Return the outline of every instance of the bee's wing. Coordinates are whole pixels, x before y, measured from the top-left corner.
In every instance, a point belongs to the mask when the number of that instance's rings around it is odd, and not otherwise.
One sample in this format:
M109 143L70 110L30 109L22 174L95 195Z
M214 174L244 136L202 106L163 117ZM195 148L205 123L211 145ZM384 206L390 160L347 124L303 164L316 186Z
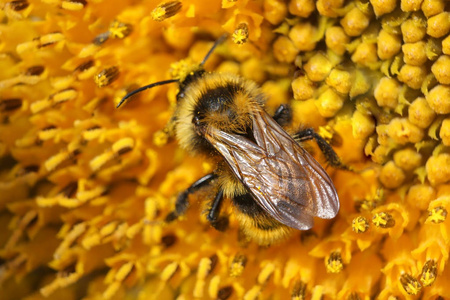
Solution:
M253 121L253 134L256 144L245 136L227 133L211 127L206 130L205 136L223 156L234 173L248 189L258 204L275 219L288 226L302 230L310 229L313 224L313 216L328 219L335 217L339 209L339 202L337 193L329 176L317 161L285 132L267 113L261 111L255 113Z

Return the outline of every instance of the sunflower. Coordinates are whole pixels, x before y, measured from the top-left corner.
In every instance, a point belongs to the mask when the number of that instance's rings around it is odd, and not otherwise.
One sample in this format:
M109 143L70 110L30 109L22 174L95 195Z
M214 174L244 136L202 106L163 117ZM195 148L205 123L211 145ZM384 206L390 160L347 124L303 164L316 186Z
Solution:
M0 0L0 224L4 229L0 235L0 299L8 299L314 299L450 299L449 237L450 223L446 218L450 205L450 8L447 0L236 0L208 1L192 0L160 2L151 0ZM334 220L317 220L311 231L294 231L286 240L264 247L244 238L230 206L222 208L229 218L229 228L222 233L211 227L204 216L206 192L192 195L187 215L171 223L165 222L165 216L173 210L176 197L200 177L214 169L215 164L202 157L192 157L160 134L176 106L177 85L165 85L140 93L118 110L114 107L130 91L150 83L169 79L175 73L201 62L215 40L225 32L229 38L216 49L204 66L208 71L232 73L256 82L267 96L266 110L272 114L280 104L290 103L293 111L293 128L312 127L332 145L349 170L327 169L339 194L341 210ZM326 164L312 144L307 148Z

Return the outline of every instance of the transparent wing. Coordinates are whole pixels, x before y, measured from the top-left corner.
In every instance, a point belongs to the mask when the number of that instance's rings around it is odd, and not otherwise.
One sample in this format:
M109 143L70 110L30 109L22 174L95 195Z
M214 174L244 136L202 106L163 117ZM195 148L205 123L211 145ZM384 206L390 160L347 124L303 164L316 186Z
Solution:
M210 126L206 131L204 136L223 156L234 173L248 189L257 203L267 212L277 220L285 225L302 230L310 229L313 224L313 216L328 219L335 217L339 209L339 200L333 184L327 173L315 159L296 142L264 111L255 112L253 123L253 135L255 142L241 135L226 133Z

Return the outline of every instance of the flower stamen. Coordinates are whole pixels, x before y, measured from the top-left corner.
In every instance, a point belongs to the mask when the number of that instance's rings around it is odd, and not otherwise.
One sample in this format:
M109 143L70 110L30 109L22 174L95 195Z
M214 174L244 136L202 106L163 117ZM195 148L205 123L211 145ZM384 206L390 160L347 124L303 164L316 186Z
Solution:
M61 7L64 9L73 11L77 11L83 9L87 4L88 3L84 0L66 0L61 3Z
M245 23L240 23L235 30L232 35L232 39L235 44L241 45L247 42L249 37L249 32L248 25Z
M291 299L294 300L302 300L306 299L306 288L307 286L303 281L299 280L297 281L296 281L293 287L291 294Z
M226 286L219 289L219 290L217 294L217 299L220 300L225 300L229 298L232 295L233 291L233 287L231 286Z
M26 0L16 0L8 3L8 4L12 10L16 11L20 11L26 9L29 5L28 1Z
M409 274L403 274L400 278L400 282L402 285L405 291L410 295L417 295L420 291L422 288L422 287L419 281L415 278Z
M111 37L114 38L122 39L126 37L132 32L132 28L133 28L131 24L124 23L116 21L113 21L110 26L109 28L109 32Z
M392 215L386 212L379 212L381 213L376 213L373 217L372 221L375 226L381 228L389 228L394 227L395 223L395 220Z
M369 227L369 222L365 217L359 216L355 218L354 218L352 222L352 230L357 233L363 233L367 231Z
M234 257L234 258L230 266L229 271L231 277L237 277L241 276L244 270L247 260L247 259L244 255L238 254Z
M423 286L429 286L433 284L435 282L437 274L437 265L436 261L432 260L427 260L422 269L420 280Z
M343 265L342 256L341 258L341 253L337 251L335 251L331 253L330 256L325 259L325 263L327 271L327 272L332 273L338 273L342 271L344 266Z
M160 22L164 20L174 16L175 15L180 11L182 7L182 3L179 1L169 1L171 2L166 2L158 5L151 13L151 16L154 21L156 21Z
M441 205L430 210L429 211L429 215L428 220L432 222L433 223L438 224L444 222L446 219L447 214L447 210L443 207Z
M109 68L104 69L95 76L94 79L95 82L98 87L105 87L109 85L118 78L119 74L119 69L114 66Z
M8 111L12 111L18 109L22 106L22 99L16 98L12 98L10 99L5 99L0 101L0 111L4 112Z

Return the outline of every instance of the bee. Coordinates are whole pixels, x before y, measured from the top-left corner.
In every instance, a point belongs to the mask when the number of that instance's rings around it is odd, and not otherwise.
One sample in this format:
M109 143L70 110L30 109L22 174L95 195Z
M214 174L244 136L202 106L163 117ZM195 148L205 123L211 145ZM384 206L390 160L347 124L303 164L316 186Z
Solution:
M329 144L312 129L304 129L292 137L282 128L291 121L291 109L283 104L272 117L264 109L265 96L255 83L233 74L225 74L207 71L202 67L217 45L227 37L222 36L213 46L200 64L195 66L183 77L154 83L143 87L129 93L121 100L117 107L134 94L159 85L177 82L179 87L175 112L164 131L169 137L176 137L180 146L191 154L207 156L217 161L217 168L195 182L177 197L174 211L167 216L166 221L173 221L185 213L189 205L188 196L205 187L215 188L216 196L211 200L206 217L213 227L223 231L228 223L219 214L224 199L230 199L242 232L248 237L261 245L269 245L288 236L292 229L307 230L313 226L313 217L333 219L339 211L339 199L332 181L326 171L299 143L314 139L332 166L342 166L339 158Z

